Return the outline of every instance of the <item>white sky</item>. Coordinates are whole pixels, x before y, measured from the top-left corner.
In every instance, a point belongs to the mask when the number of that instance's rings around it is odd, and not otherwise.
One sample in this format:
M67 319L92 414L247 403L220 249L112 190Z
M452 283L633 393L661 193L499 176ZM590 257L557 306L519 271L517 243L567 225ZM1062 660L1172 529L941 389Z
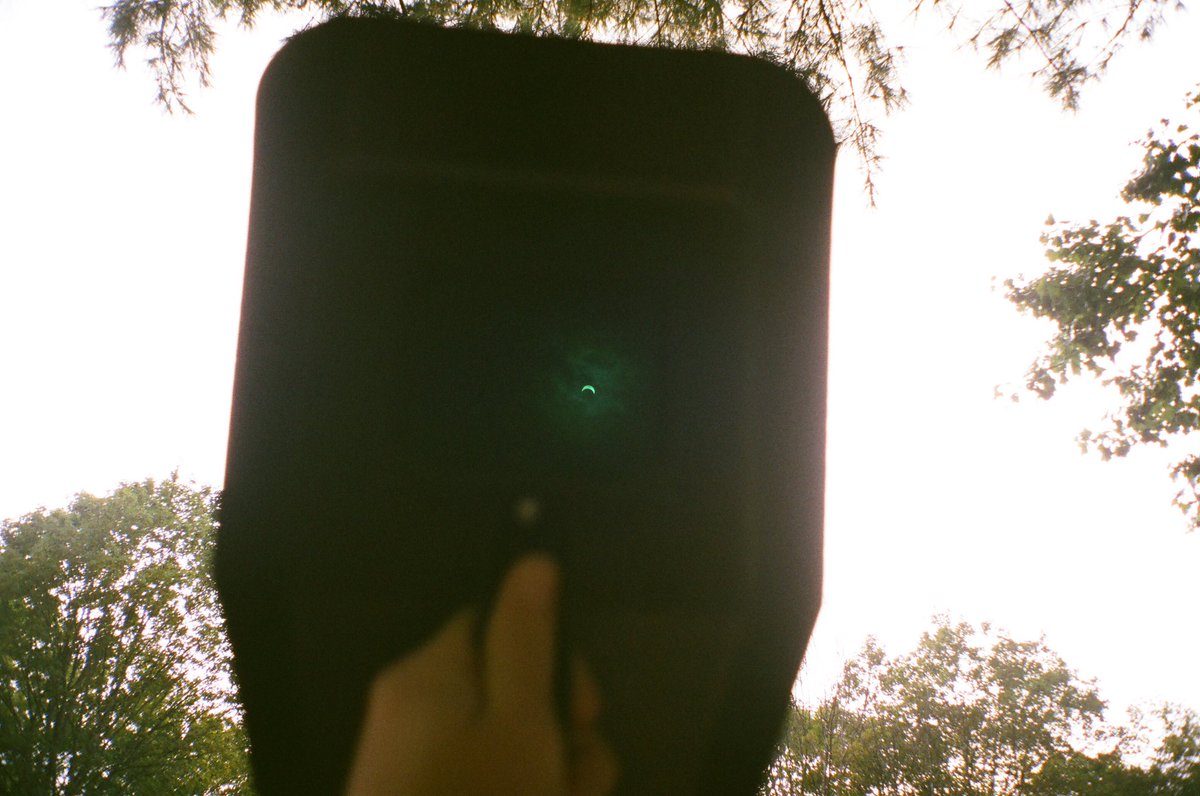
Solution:
M1047 642L1116 704L1168 699L1199 707L1200 534L1186 535L1165 470L1173 452L1144 451L1110 464L1078 454L1074 435L1103 414L1106 396L1093 384L1069 389L1051 403L994 401L994 386L1018 383L1046 330L1017 316L991 282L1044 267L1037 237L1045 217L1103 218L1121 208L1116 193L1140 160L1131 143L1160 117L1179 112L1194 81L1200 19L1177 15L1152 44L1119 55L1106 81L1088 91L1080 114L1066 115L1020 72L984 73L980 56L956 49L931 20L900 30L913 106L886 121L879 209L867 210L851 152L839 164L834 236L825 604L811 651L806 691L817 697L839 665L872 632L894 653L911 647L937 611L974 622L989 620L1022 638L1046 634ZM173 469L208 484L222 481L248 201L253 99L259 74L290 27L265 15L258 31L225 34L214 62L216 86L192 95L196 117L166 116L153 103L150 76L135 62L126 74L113 69L103 26L91 3L0 0L0 518L63 503L78 490L103 493L122 481L165 475Z

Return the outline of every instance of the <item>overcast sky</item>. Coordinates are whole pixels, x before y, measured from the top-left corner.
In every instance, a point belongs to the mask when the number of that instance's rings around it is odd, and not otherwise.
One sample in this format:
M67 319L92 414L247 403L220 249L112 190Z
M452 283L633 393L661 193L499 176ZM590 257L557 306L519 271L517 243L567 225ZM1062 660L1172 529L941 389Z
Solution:
M1037 240L1045 218L1103 218L1121 209L1116 193L1140 160L1132 143L1159 117L1182 111L1184 95L1200 80L1194 50L1200 29L1195 17L1176 16L1153 44L1118 56L1106 81L1088 91L1079 115L1065 114L1018 70L985 74L980 56L956 49L932 22L899 28L912 107L886 121L878 209L867 209L852 152L840 160L835 205L825 604L811 652L810 693L823 689L840 661L873 632L894 653L912 646L935 612L975 622L989 620L1024 638L1044 634L1050 646L1118 703L1168 699L1199 707L1200 534L1187 535L1165 469L1177 451L1140 451L1121 462L1080 456L1074 435L1102 417L1107 396L1096 384L1079 384L1051 402L994 400L996 385L1017 386L1047 329L1014 313L992 284L1045 266ZM63 503L76 491L106 492L118 483L172 472L219 486L222 479L248 204L253 102L258 76L289 26L267 18L256 32L228 31L214 60L215 87L192 95L195 117L168 116L152 104L151 78L135 61L127 73L114 70L99 15L89 3L0 0L0 517Z

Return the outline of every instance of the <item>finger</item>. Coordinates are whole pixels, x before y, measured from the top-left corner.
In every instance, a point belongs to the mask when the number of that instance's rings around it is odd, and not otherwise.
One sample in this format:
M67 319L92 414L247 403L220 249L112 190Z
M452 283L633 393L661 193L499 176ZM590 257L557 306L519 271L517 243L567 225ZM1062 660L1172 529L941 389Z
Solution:
M575 748L570 777L571 781L570 796L603 796L612 792L619 778L619 767L616 756L609 745L599 733L594 730L580 739Z
M618 768L615 755L598 730L597 725L602 708L600 690L593 675L582 658L577 656L572 660L572 683L570 716L571 732L571 793L578 796L589 796L609 793L616 783Z
M531 556L517 563L502 583L488 627L485 641L484 664L486 698L491 709L528 718L553 718L553 687L556 651L555 644L559 579L558 567L552 560L543 556Z
M589 730L599 718L602 709L600 693L597 683L583 659L577 656L572 661L571 693L569 714L572 733L583 733Z
M467 609L454 616L428 644L383 669L375 678L370 689L349 780L347 794L380 794L396 792L397 782L411 773L404 764L430 753L430 744L443 737L447 727L452 728L475 712L478 702L477 671L474 664L474 629L478 621L477 610Z
M372 688L372 702L390 704L398 700L411 703L415 700L446 700L453 697L474 696L477 674L473 659L473 647L474 629L478 621L478 612L474 609L465 609L452 617L429 642L384 669L376 678Z

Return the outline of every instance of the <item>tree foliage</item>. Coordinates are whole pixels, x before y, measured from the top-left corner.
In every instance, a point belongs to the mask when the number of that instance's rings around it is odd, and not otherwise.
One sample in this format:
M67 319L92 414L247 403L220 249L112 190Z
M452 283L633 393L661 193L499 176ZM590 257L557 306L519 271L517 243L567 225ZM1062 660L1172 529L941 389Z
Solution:
M1161 778L1160 793L1176 796L1200 796L1200 718L1195 711L1168 705L1156 712L1164 727L1164 736L1155 754L1153 771Z
M0 792L50 794L209 793L246 792L248 773L246 748L228 679L229 651L209 570L214 536L215 493L174 480L123 485L106 498L80 493L67 510L42 510L0 525Z
M1161 778L1146 770L1126 763L1119 752L1113 751L1091 756L1078 752L1052 755L1033 779L1028 793L1038 796L1150 796L1163 793Z
M1138 444L1164 445L1200 428L1200 237L1200 91L1187 101L1187 120L1173 123L1164 120L1140 142L1144 150L1142 166L1120 194L1132 211L1107 222L1057 223L1041 238L1052 266L1047 272L1031 280L1008 280L1008 296L1023 312L1053 321L1056 331L1028 374L1027 387L1043 399L1053 396L1058 385L1084 373L1115 387L1120 403L1101 431L1084 430L1079 437L1082 448L1098 452L1104 458L1124 456ZM1200 526L1200 456L1189 454L1176 463L1171 472L1181 485L1175 500L1194 527Z
M1017 641L985 625L952 624L940 617L911 653L890 659L872 639L844 667L842 677L829 695L816 706L795 705L762 793L770 795L872 796L1034 796L1187 794L1200 785L1200 730L1194 713L1174 708L1160 710L1165 735L1149 768L1130 763L1125 753L1137 741L1132 730L1105 723L1104 705L1094 684L1081 681L1043 641Z
M160 103L187 108L184 87L192 75L207 86L218 21L232 18L249 27L261 11L309 11L319 20L340 16L387 16L425 21L444 26L508 31L535 35L731 51L763 58L792 69L824 100L840 137L861 155L869 178L879 160L877 117L902 105L906 96L896 68L901 49L891 44L867 0L201 0L117 0L103 9L118 64L132 51L141 51L155 77ZM1097 77L1124 42L1131 38L1148 38L1174 0L1131 0L1115 5L1102 0L1001 0L982 7L957 0L909 0L913 14L933 7L950 28L986 55L989 68L1031 56L1024 64L1066 108L1076 108L1083 85ZM971 17L967 7L987 9L981 17Z

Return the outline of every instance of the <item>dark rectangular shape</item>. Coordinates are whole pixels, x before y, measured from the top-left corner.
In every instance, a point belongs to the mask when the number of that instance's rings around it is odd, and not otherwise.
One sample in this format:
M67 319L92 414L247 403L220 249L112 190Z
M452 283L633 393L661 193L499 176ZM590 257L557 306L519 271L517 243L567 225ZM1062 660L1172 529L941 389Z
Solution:
M766 762L819 604L823 480L827 270L833 140L819 104L791 75L750 59L452 31L402 23L343 19L298 35L274 60L260 86L250 231L218 566L260 789L265 793L338 792L346 772L368 680L384 663L418 646L460 606L486 601L499 571L523 548L549 547L565 568L564 627L568 644L591 661L604 694L607 729L623 765L622 793L751 793ZM539 518L525 523L520 507L534 504Z

